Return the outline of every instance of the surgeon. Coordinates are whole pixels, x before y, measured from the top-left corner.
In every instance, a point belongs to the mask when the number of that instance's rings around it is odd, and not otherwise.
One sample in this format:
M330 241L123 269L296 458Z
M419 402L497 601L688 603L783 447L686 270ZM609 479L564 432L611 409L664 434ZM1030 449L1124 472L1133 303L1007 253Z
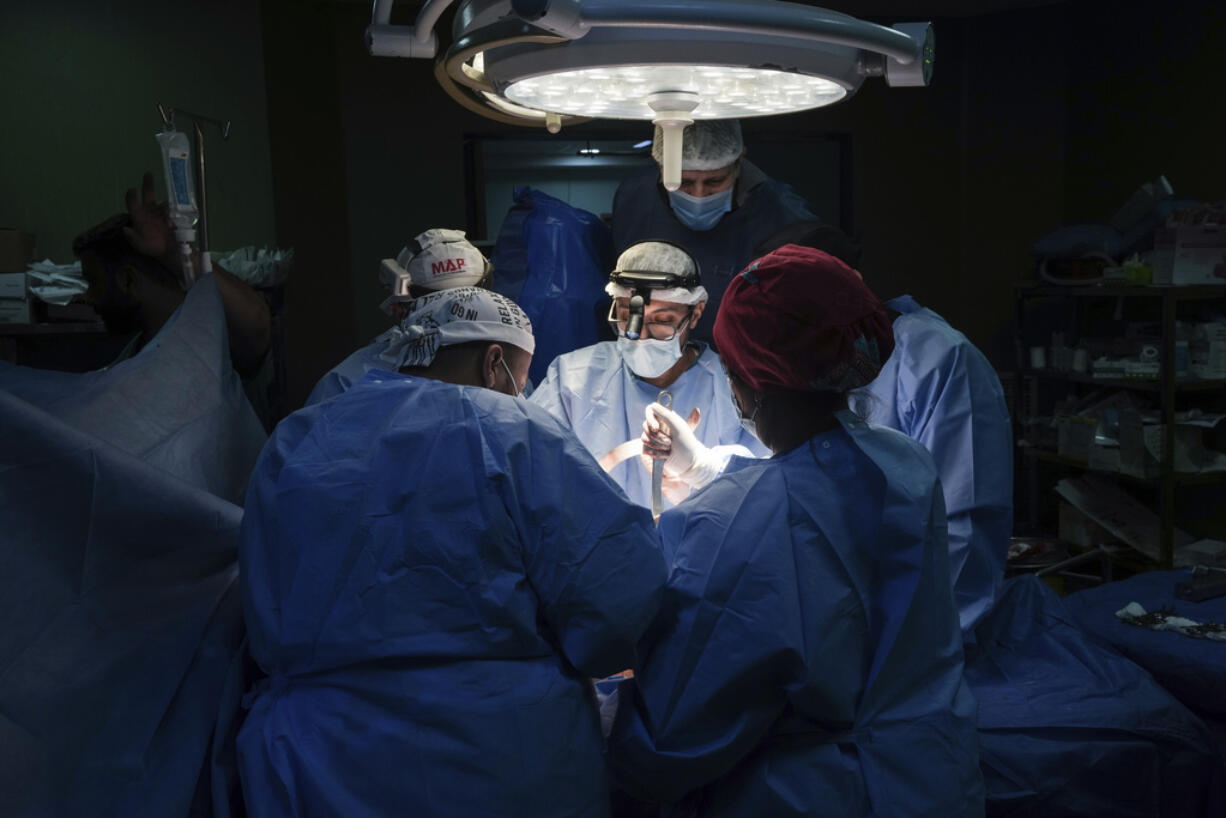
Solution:
M605 341L556 357L529 400L549 411L571 429L635 503L652 508L654 499L650 463L642 463L640 439L645 409L667 392L679 415L675 423L688 431L694 423L692 438L704 445L680 472L670 468L668 483L661 481L660 508L670 507L714 477L733 454L765 456L768 450L737 421L717 353L693 335L708 303L697 262L683 248L667 242L651 241L634 244L619 256L605 291L613 298L608 317L617 341Z
M847 394L871 381L894 346L886 311L849 268L822 252L787 246L749 266L731 285L714 327L740 413L775 454L770 459L733 459L720 477L659 520L659 530L672 570L660 614L640 646L641 665L633 679L621 684L608 752L619 783L633 796L666 804L680 815L983 816L983 789L976 748L975 704L963 680L962 641L949 583L943 504L937 472L924 447L896 431L870 426L847 409Z
M896 346L876 379L851 395L853 409L872 423L896 429L924 445L937 465L947 508L950 573L962 628L967 639L973 640L974 627L994 603L1001 589L1012 523L1012 428L1000 381L988 360L969 340L936 313L919 305L911 296L905 295L884 302L892 323ZM648 414L644 429L647 453L671 452L664 470L666 478L686 479L676 472L692 460L709 460L701 442L678 422L679 418L665 408L656 405ZM853 268L859 257L859 245L831 225L809 225L805 229L780 231L773 239L824 250ZM651 436L663 442L652 446ZM671 437L665 430L678 429Z
M891 318L896 347L877 378L851 397L853 407L871 422L898 430L924 445L937 465L945 499L949 533L951 579L964 633L972 639L974 627L995 602L1003 582L1013 515L1012 425L1000 380L984 354L939 314L920 305L911 295L902 295L883 302ZM860 247L831 225L814 225L790 241L828 251L855 267Z
M493 266L477 248L466 240L464 231L436 228L421 233L399 252L396 258L381 260L379 279L389 294L379 307L396 322L404 318L411 300L428 293L455 287L489 287L493 278ZM392 329L378 335L370 344L355 351L320 379L306 400L308 406L343 392L372 368L383 368L387 365L379 360Z
M271 816L606 816L610 793L590 681L637 665L636 645L658 605L667 571L649 512L629 502L569 431L541 409L519 398L535 344L528 319L512 301L486 290L466 286L417 298L382 353L389 371L373 370L337 398L297 411L277 427L257 466L244 517L240 555L244 607L253 656L268 677L250 696L251 709L237 740L247 810L255 818Z
M708 321L695 329L695 338L711 343L710 328L730 279L757 257L754 247L767 236L793 222L816 219L806 202L787 185L771 179L747 159L738 120L700 120L685 128L683 136L681 187L669 192L661 185L662 129L656 127L651 151L657 166L632 174L621 183L613 200L612 227L615 249L619 252L640 241L657 239L675 242L692 254L701 268L708 293Z

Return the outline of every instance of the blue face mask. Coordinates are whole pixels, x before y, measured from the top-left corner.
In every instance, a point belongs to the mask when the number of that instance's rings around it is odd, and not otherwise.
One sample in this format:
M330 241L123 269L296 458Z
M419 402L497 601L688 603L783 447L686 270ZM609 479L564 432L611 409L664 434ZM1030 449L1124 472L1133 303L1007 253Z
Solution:
M706 231L712 229L731 208L733 187L731 185L728 189L706 197L696 197L677 190L668 192L671 208L678 219L693 231Z

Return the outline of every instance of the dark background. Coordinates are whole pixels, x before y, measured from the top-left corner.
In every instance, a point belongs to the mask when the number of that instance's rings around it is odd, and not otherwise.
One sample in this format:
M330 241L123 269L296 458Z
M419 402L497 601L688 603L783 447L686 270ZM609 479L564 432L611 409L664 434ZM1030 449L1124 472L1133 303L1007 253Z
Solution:
M0 138L0 225L37 233L39 257L67 263L73 234L122 207L122 194L146 168L158 171L156 101L234 121L229 142L207 134L212 244L219 250L250 244L295 248L296 264L287 291L285 322L290 407L298 406L320 374L385 327L376 265L423 228L469 225L464 139L524 133L468 113L437 87L429 62L370 58L361 37L371 13L367 2L200 0L185 1L7 0L0 6L0 66L4 115ZM828 109L744 122L750 153L774 134L829 134L848 147L848 218L864 245L863 273L882 298L908 291L965 332L1002 370L1012 367L1013 284L1032 275L1031 241L1063 223L1106 220L1141 183L1165 173L1178 196L1213 201L1226 192L1226 165L1221 156L1226 122L1226 7L1215 0L1038 3L1015 0L904 2L881 1L824 5L883 23L931 19L937 28L936 74L929 89L892 89L872 79L853 98ZM647 138L648 124L599 122L563 131L568 140L595 134ZM399 3L392 22L411 22L418 4Z

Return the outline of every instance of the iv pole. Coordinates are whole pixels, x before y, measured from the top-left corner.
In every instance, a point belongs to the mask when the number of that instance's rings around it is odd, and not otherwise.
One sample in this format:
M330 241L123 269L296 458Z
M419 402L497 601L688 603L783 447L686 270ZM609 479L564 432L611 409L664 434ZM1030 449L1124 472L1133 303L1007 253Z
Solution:
M211 261L209 253L208 222L205 151L204 138L201 123L212 123L219 128L223 141L228 140L231 126L230 120L224 121L185 110L172 108L168 111L158 102L157 109L166 128L173 130L176 115L184 115L192 119L194 130L194 142L193 147L197 160L196 182L199 205L199 214L197 222L197 230L200 274L211 272Z

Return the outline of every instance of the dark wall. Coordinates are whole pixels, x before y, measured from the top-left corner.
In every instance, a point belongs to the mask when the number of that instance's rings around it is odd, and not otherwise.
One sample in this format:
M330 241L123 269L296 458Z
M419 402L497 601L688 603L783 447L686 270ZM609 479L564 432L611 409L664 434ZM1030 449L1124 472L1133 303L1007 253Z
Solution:
M324 0L265 0L258 6L236 0L167 4L144 0L98 3L81 0L12 0L0 5L0 74L6 77L6 126L0 136L0 224L37 232L41 254L66 261L72 235L121 207L121 195L145 168L157 169L155 101L233 119L231 141L209 140L212 236L215 249L274 243L297 251L285 319L291 406L302 400L318 376L385 326L376 266L424 227L466 224L464 137L524 132L464 111L437 86L430 62L371 58L363 48L368 5ZM1003 13L936 21L938 57L933 87L896 90L870 80L855 97L833 108L773 119L745 120L747 136L778 131L846 134L852 158L852 213L855 231L865 245L864 272L881 296L910 292L964 330L1002 368L1011 366L1010 320L1014 282L1031 274L1030 243L1063 223L1106 220L1139 184L1166 173L1180 196L1220 200L1226 187L1226 165L1219 157L1226 113L1219 101L1226 78L1226 6L1209 0L1132 4L1079 0ZM646 133L645 124L600 122L567 130L566 136ZM416 9L401 1L394 14L407 22Z
M339 84L333 4L292 0L265 0L262 6L272 170L275 189L277 245L295 248L294 268L285 290L286 302L283 316L288 409L300 407L318 377L359 344L350 307L354 297L350 269L349 188L340 109L345 96Z
M940 297L948 302L946 317L984 351L999 369L1013 369L1012 321L1015 283L1033 277L1032 242L1064 221L1066 187L1067 61L1071 41L1064 4L970 19L967 24L967 47L961 69L965 84L962 129L964 189L959 201L950 203L959 215L959 275L955 289L944 288ZM935 287L941 272L928 270Z
M211 241L217 251L273 243L273 209L267 112L259 7L244 0L187 0L171 3L148 0L6 0L0 4L0 74L4 86L3 126L0 130L0 227L17 227L37 234L37 254L63 264L71 261L71 240L78 232L123 209L124 190L139 185L142 170L153 170L163 192L161 158L153 136L162 128L156 102L232 121L232 137L223 143L217 130L205 130ZM179 121L179 128L190 133L190 121Z
M1172 2L1114 3L1098 1L1070 4L1068 163L1068 217L1073 220L1099 220L1110 216L1139 185L1165 173L1178 196L1214 202L1226 196L1226 161L1222 160L1226 121L1226 4L1213 0L1176 0Z
M759 132L844 133L851 137L854 229L865 245L863 270L882 297L908 292L944 314L992 355L1010 348L1003 334L1012 313L1012 283L1029 270L1028 244L1038 232L1061 219L1063 202L1064 35L1048 36L1063 29L1062 7L962 20L938 20L938 66L934 85L927 89L892 89L879 80L868 81L853 99L833 107L789 116L743 121L748 142ZM470 114L439 89L426 62L369 58L363 49L361 33L368 20L364 8L336 8L335 27L346 165L349 174L353 321L363 338L377 334L387 323L376 307L381 297L376 275L378 259L395 253L417 230L430 226L465 223L462 137L467 133L504 133L519 130ZM646 124L600 122L568 129L568 136L592 132L650 133ZM1018 50L1013 43L1027 43L1033 74L1017 72Z
M369 17L367 8L339 9L334 29L340 86L343 90L340 111L344 134L343 154L349 181L348 215L351 234L350 265L353 296L348 309L364 343L388 326L388 318L377 308L385 296L377 277L380 259L394 256L419 232L434 227L465 228L466 194L463 137L466 132L515 130L467 112L449 97L433 78L433 61L370 57L365 50L362 34Z
M486 120L461 108L438 87L427 62L370 58L364 51L360 34L368 19L360 9L337 8L335 26L343 100L340 113L345 135L345 162L349 173L353 312L355 324L369 337L387 324L376 308L381 296L376 276L378 259L396 252L416 231L430 226L465 223L462 137L467 133L513 133L520 129ZM959 236L944 214L956 209L962 180L958 144L961 95L960 56L932 90L889 89L879 82L869 83L853 100L830 109L778 118L744 121L748 141L759 131L849 132L852 136L855 223L866 244L865 268L881 281L882 292L933 291L932 298L958 290L948 279L949 269L958 265ZM571 138L587 132L649 134L649 124L600 122L567 129ZM941 47L960 53L961 25L955 23ZM917 286L935 280L937 287Z
M1223 122L1223 8L1207 0L1125 5L1096 0L1079 1L936 22L938 56L934 84L929 89L892 89L873 79L853 99L832 108L779 118L744 121L748 139L768 130L846 133L851 147L854 229L865 246L862 268L880 296L910 292L961 328L1001 369L1012 367L1011 321L1014 283L1033 274L1029 248L1036 237L1070 221L1105 221L1139 184L1165 172L1181 195L1214 200L1226 189L1226 165L1217 158ZM263 19L278 245L296 247L298 263L290 289L289 338L291 402L304 396L318 376L386 326L377 279L378 263L427 226L465 226L464 135L523 132L464 111L437 86L430 62L372 58L364 52L362 33L369 16L365 4L264 0ZM566 136L644 133L644 124L602 122L568 129ZM407 22L416 9L399 2L394 13Z

